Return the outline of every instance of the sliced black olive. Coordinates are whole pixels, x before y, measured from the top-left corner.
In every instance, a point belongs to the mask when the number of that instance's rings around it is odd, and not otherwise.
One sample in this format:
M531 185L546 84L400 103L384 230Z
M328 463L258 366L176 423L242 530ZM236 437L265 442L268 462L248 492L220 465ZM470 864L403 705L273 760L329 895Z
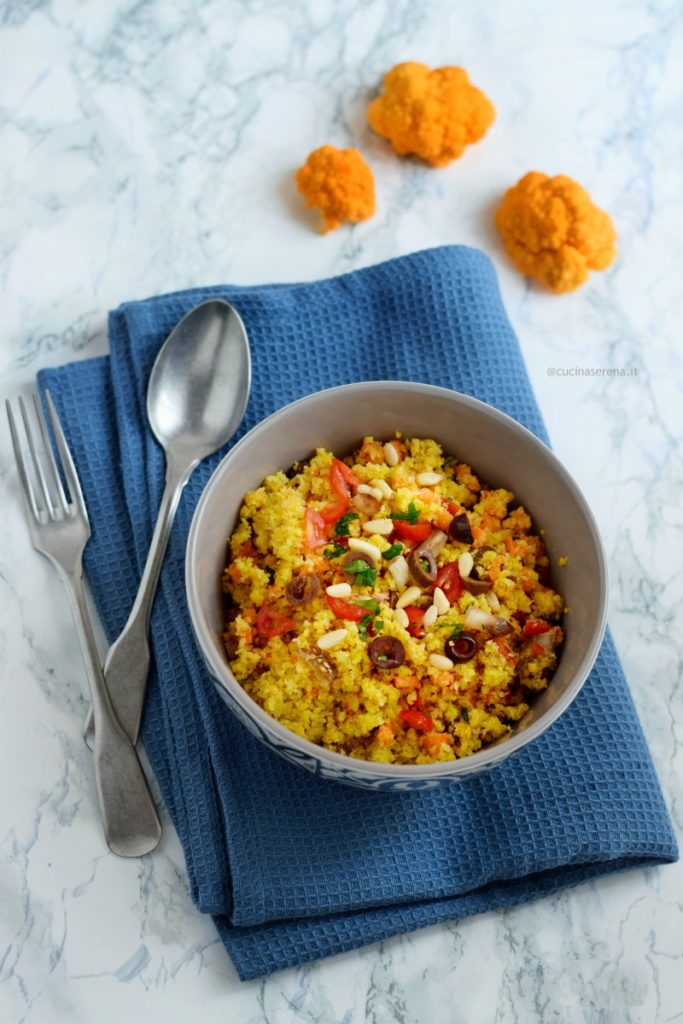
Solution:
M462 577L463 588L473 594L482 594L492 589L493 584L491 580L479 578L478 570L475 565L472 569L468 577Z
M239 638L233 633L226 631L223 635L224 646L228 660L231 661L236 657L239 646Z
M472 659L476 653L478 647L476 638L470 633L466 632L462 632L458 637L447 639L444 648L445 654L449 659L455 663L463 663Z
M455 541L467 544L473 544L474 541L468 516L464 512L455 516L450 522L448 530L450 537Z
M495 616L495 622L489 627L489 631L492 636L500 636L505 635L512 630L510 623L501 616Z
M443 531L435 529L424 542L420 545L421 550L430 552L435 558L439 555L447 540L447 536Z
M413 549L407 559L409 570L416 584L422 588L426 588L432 585L436 579L438 572L435 558L431 551L422 544Z
M377 667L383 669L392 669L400 667L403 663L405 659L405 651L402 642L393 636L383 635L374 638L368 646L368 653L373 664Z
M288 601L295 606L299 606L307 604L317 596L320 586L318 578L315 573L301 573L294 576L286 588L285 595Z
M356 581L356 572L348 572L346 567L355 562L360 561L365 562L370 568L375 568L375 564L369 556L357 551L350 551L345 557L342 563L342 568L347 579L352 583Z
M312 455L304 459L295 461L285 473L287 479L292 479L303 471L309 464L313 456Z

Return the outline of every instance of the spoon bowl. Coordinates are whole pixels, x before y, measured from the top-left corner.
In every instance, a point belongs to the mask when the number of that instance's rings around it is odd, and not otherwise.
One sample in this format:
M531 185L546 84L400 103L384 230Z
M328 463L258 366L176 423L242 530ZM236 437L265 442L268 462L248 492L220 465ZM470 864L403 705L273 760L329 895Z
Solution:
M200 304L186 314L173 330L159 352L152 370L147 391L147 416L154 435L165 450L187 456L196 462L223 446L235 432L243 417L249 395L251 370L249 349L245 327L237 311L226 301L215 299Z

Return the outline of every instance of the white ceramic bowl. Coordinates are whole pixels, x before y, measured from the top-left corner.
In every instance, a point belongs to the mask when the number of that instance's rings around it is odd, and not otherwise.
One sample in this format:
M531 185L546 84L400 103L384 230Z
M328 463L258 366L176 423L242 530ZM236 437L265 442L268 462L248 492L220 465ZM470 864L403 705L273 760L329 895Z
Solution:
M197 641L220 696L249 730L280 755L322 776L358 786L383 789L416 789L452 782L492 768L542 734L567 708L585 681L597 655L605 628L607 608L607 577L604 553L594 518L576 484L547 446L515 421L490 406L450 390L408 382L363 382L320 392L284 407L249 432L222 460L206 486L193 517L186 553L186 583L188 604ZM529 712L509 736L468 757L446 763L410 766L376 764L332 752L297 736L266 713L248 695L232 675L219 637L223 623L219 580L224 565L226 541L232 531L245 493L261 484L267 475L309 455L315 447L322 446L342 455L351 451L363 436L391 437L397 429L407 436L436 438L446 451L469 463L480 478L493 486L510 489L542 529L553 567L561 554L570 556L566 568L553 570L555 587L563 594L569 612L564 621L565 639L558 667L547 689L538 695Z

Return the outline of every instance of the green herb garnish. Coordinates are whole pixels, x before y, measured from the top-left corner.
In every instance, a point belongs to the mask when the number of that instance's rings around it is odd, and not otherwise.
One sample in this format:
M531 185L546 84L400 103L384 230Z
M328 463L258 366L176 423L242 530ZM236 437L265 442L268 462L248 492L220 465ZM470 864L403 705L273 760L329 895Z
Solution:
M356 583L361 586L374 586L377 576L377 570L361 558L352 561L345 566L345 571L354 575Z
M369 614L364 616L359 622L358 626L360 635L363 639L367 639L368 634L367 632L368 628L372 622L373 618L373 614Z
M450 635L449 639L453 640L457 639L461 636L464 631L463 623L457 623Z
M469 710L465 707L461 708L461 716L464 721L469 724L470 720L469 715Z
M391 518L394 520L403 520L407 522L411 525L416 525L418 521L419 511L416 507L413 501L411 501L406 512L402 513L398 512L392 513Z
M329 559L337 558L346 553L348 549L343 545L336 542L330 547L326 547L323 552L324 556Z
M360 599L350 602L369 611L359 622L359 633L363 639L367 639L368 629L372 623L375 633L383 632L383 623L379 614L381 610L380 604L373 598L367 599Z
M359 517L357 513L349 512L341 516L335 525L335 535L341 537L349 536L349 523L353 520L357 520Z
M403 548L403 543L397 542L391 545L386 551L382 552L382 559L390 560L398 556L402 552Z

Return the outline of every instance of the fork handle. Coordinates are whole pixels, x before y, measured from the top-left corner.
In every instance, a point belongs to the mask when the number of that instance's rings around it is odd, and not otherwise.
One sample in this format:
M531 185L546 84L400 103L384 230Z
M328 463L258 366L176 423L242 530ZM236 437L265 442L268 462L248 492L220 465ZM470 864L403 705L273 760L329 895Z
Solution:
M72 574L58 567L70 598L89 683L95 729L94 762L98 797L107 846L117 855L127 857L138 857L156 848L161 835L161 826L143 770L134 747L117 720L105 683L83 589L82 571L80 563Z
M141 722L150 658L148 631L151 612L166 549L181 493L196 462L182 464L168 460L165 486L149 551L134 603L125 626L108 651L104 667L106 685L119 723L134 745L137 741ZM84 730L85 741L93 750L95 727L92 712L88 713Z

